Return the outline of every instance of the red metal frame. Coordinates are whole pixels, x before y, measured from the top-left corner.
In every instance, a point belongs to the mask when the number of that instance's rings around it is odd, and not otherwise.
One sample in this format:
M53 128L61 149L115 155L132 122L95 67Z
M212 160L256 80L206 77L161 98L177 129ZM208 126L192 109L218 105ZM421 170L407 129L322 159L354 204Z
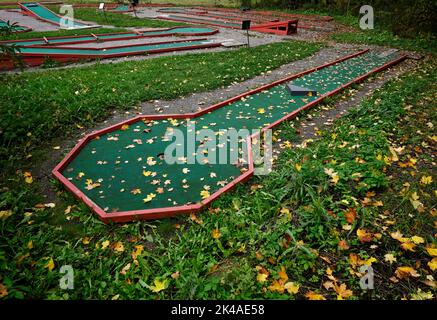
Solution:
M18 3L18 4L22 11L21 12L22 14L27 15L39 20L49 23L53 25L59 26L59 24L50 20L46 19L43 18L35 14L30 10L26 7L24 6L20 3ZM82 24L86 25L86 26L79 28L75 28L78 29L83 29L101 27L98 25L90 25L80 20L76 20ZM62 16L52 11L44 6L40 3L38 2L34 2L37 4L42 7L43 7L52 12L52 13L60 18L64 18Z
M331 62L304 71L249 91L227 100L211 106L203 110L194 113L180 114L141 115L106 128L91 133L85 136L64 158L52 171L53 175L70 191L79 199L83 201L91 210L95 212L102 221L106 223L111 222L126 222L135 220L164 218L173 216L179 214L192 213L200 211L222 194L231 190L237 183L241 183L249 179L254 174L254 165L252 157L251 140L259 135L258 133L247 137L248 159L248 170L225 186L221 188L210 196L210 197L199 203L181 206L119 212L107 213L99 207L72 183L62 175L62 171L88 142L97 137L112 131L120 129L124 124L131 124L143 120L155 120L172 118L177 119L188 119L195 118L236 101L243 97L257 93L282 83L287 82L304 75L366 53L370 49L367 49L356 53L348 55ZM325 98L333 95L353 84L361 81L374 73L378 72L402 61L408 57L404 55L396 59L370 71L364 75L359 77L340 87L319 97L315 100L285 116L266 127L262 129L263 132L276 126L282 122L296 116L299 112L312 107L320 102Z
M99 39L76 41L74 39L85 37L90 35L65 36L51 37L46 39L50 42L44 46L49 46L53 45L56 46L68 44L90 43L93 42L100 42L119 41L124 40L146 38L165 37L177 35L184 36L202 36L213 35L219 32L218 28L210 32L188 33L182 33L176 32L163 35L142 35L121 37L116 39L104 39L106 38ZM41 38L35 38L31 39L11 40L0 41L0 43L14 43L18 44L22 42L37 41L44 40ZM119 33L113 33L95 34L98 38L104 36L126 34L131 34L136 32L123 32ZM72 39L72 41L65 42L52 44L51 45L50 40L56 40L58 39ZM166 31L179 28L181 27L172 27L153 31ZM39 46L37 45L29 45L29 47ZM191 27L196 27L195 25Z

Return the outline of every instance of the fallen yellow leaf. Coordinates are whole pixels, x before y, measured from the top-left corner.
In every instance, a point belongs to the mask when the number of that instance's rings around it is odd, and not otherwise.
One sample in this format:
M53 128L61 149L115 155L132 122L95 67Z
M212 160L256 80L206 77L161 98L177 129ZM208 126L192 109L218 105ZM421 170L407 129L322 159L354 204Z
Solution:
M414 242L413 243L417 244L421 244L425 242L425 241L422 237L418 236L414 236L410 239Z
M165 289L166 289L167 285L167 280L161 281L157 279L155 279L154 282L154 284L150 286L148 286L150 290L151 290L156 293L157 293Z
M102 250L106 249L109 245L110 244L109 240L104 240L106 241L102 242L101 250L102 248Z
M124 246L122 242L119 241L115 243L114 242L113 247L112 245L114 251L119 252L123 252L124 250Z
M425 248L427 252L430 256L435 257L437 256L437 248L429 247L427 247Z
M435 271L437 268L437 257L434 258L429 262L428 263L429 268L433 271Z
M417 273L417 271L411 267L405 266L401 266L403 267L398 267L395 272L395 275L400 279L407 278L411 276L413 277L417 277L421 276Z
M44 267L48 269L50 271L52 271L53 270L55 266L54 262L52 258L49 258L48 262L47 263Z
M284 286L284 287L290 295L291 294L297 294L299 290L300 286L300 285L293 282L287 282Z
M209 198L210 196L210 192L207 190L202 190L200 193L201 197L203 200Z
M306 293L305 296L308 300L327 300L323 296L312 291L310 291Z
M262 273L258 273L256 278L258 282L262 283L266 282L268 275L269 274Z
M212 238L215 239L217 239L221 237L221 234L219 229L213 229L211 235L212 233Z

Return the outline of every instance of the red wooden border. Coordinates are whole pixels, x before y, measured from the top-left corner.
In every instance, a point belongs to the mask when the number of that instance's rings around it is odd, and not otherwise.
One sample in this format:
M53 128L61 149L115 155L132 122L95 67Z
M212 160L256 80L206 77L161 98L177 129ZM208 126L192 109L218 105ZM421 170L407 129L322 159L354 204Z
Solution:
M225 186L214 193L207 199L196 204L159 208L111 213L107 213L99 207L73 184L60 173L85 145L87 142L96 137L120 128L124 125L134 123L145 119L150 120L166 119L170 118L185 119L195 118L229 104L246 96L251 95L256 93L315 71L355 57L365 53L370 49L367 49L356 53L348 55L333 61L314 68L309 69L299 73L249 91L195 113L180 114L141 115L106 128L96 131L85 136L64 158L52 171L53 175L71 191L75 196L81 200L105 222L124 222L143 219L153 219L169 217L180 214L197 212L201 210L222 194L232 189L237 183L241 183L247 180L253 175L254 169L251 142L251 140L259 134L255 134L247 137L248 158L248 170ZM315 100L283 117L266 127L262 129L263 132L276 126L286 120L296 116L299 112L312 107L320 102L325 98L335 94L354 83L360 82L372 74L385 69L404 60L408 57L404 55L398 58L370 71L363 75L336 89L321 96Z
M165 37L177 35L184 36L204 36L218 34L220 30L211 28L213 30L210 32L186 33L180 32L169 33L164 35L142 35L121 37L116 39L98 39L74 41L74 39L90 36L92 35L87 35L65 36L51 37L47 38L49 43L44 46L58 46L68 44L90 43L93 42L105 42L126 40L131 39L152 38L161 37ZM33 38L31 39L10 40L0 41L0 43L8 44L13 43L19 44L23 42L36 41L43 41L43 38ZM95 34L98 38L103 36L118 35L129 34L136 33L134 31L130 32L110 33ZM57 40L60 39L72 39L72 41L68 41L60 43L50 43L50 39L51 40ZM155 30L158 32L161 31L167 31L180 28L182 27L172 27L159 30ZM39 46L37 45L28 45L28 47ZM201 27L199 26L188 26L191 27ZM140 32L148 32L146 31L137 31ZM201 26L203 28L205 27Z

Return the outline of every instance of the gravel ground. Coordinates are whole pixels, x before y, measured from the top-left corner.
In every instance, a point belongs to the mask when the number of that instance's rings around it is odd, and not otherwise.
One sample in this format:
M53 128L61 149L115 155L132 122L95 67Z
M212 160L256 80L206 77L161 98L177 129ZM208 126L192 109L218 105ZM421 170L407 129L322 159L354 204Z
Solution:
M0 10L0 19L7 21L16 22L20 25L30 27L35 31L54 31L59 29L58 27L49 23L44 22L28 16L21 14L19 10L6 9L8 10Z

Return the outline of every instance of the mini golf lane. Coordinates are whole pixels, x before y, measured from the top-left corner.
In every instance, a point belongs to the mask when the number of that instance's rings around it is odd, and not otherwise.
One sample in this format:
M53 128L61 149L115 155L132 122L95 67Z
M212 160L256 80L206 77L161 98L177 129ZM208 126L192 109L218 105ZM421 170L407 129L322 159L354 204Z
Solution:
M319 67L315 68L259 88L193 114L175 115L140 116L86 136L53 171L54 175L71 191L97 213L102 220L120 222L138 219L154 219L185 213L198 211L238 183L247 180L253 173L254 168L249 134L241 138L238 148L239 155L247 151L246 160L239 163L213 164L213 159L217 159L221 150L230 150L231 146L217 138L217 146L211 147L201 136L194 149L175 155L180 164L168 164L163 157L164 150L175 140L167 135L180 129L184 140L177 141L186 147L187 137L200 129L212 129L218 138L224 135L218 132L229 129L259 129L266 130L295 115L299 112L316 104L326 97L336 93L376 72L402 61L406 57L395 52L385 56L365 50ZM315 89L319 93L315 96L292 96L286 88L288 81L295 85ZM193 164L187 163L187 154L195 154L199 156L198 162ZM188 123L195 124L195 130L191 127L187 130ZM225 156L229 157L229 153L225 152Z
M69 44L78 44L90 42L98 42L111 41L126 40L154 37L185 36L203 36L212 35L220 32L216 29L204 27L174 27L166 29L154 31L126 32L118 33L97 34L82 36L75 36L43 38L11 41L0 41L0 43L9 44L14 44L18 46L29 46L52 45L57 46Z
M29 66L37 66L42 64L48 58L61 62L73 62L84 59L110 58L146 54L151 54L175 51L200 49L217 47L221 46L221 42L211 41L206 38L197 38L169 41L154 42L101 48L89 46L83 48L68 46L68 44L98 43L107 41L130 40L145 38L160 37L166 37L174 35L181 35L185 36L194 35L212 35L219 31L214 29L201 27L179 27L156 31L145 31L138 33L121 33L84 36L63 37L9 41L1 42L10 45L15 44L20 50L17 54L23 58L23 62ZM10 59L4 58L0 60L0 70L6 70L14 68L13 62Z
M46 22L56 25L60 27L61 23L62 16L55 13L42 5L38 3L33 2L31 3L18 3L23 12L26 14ZM72 21L73 25L70 29L75 29L94 28L101 27L98 25L91 25L83 23L76 21Z
M32 55L45 56L49 56L55 60L58 55L67 56L73 58L102 58L122 56L137 54L158 52L175 51L179 49L186 49L206 47L216 46L220 46L220 43L212 42L205 38L201 38L199 39L192 39L167 42L159 42L155 43L130 45L107 48L82 48L70 47L32 46L20 48L20 55L27 56Z

